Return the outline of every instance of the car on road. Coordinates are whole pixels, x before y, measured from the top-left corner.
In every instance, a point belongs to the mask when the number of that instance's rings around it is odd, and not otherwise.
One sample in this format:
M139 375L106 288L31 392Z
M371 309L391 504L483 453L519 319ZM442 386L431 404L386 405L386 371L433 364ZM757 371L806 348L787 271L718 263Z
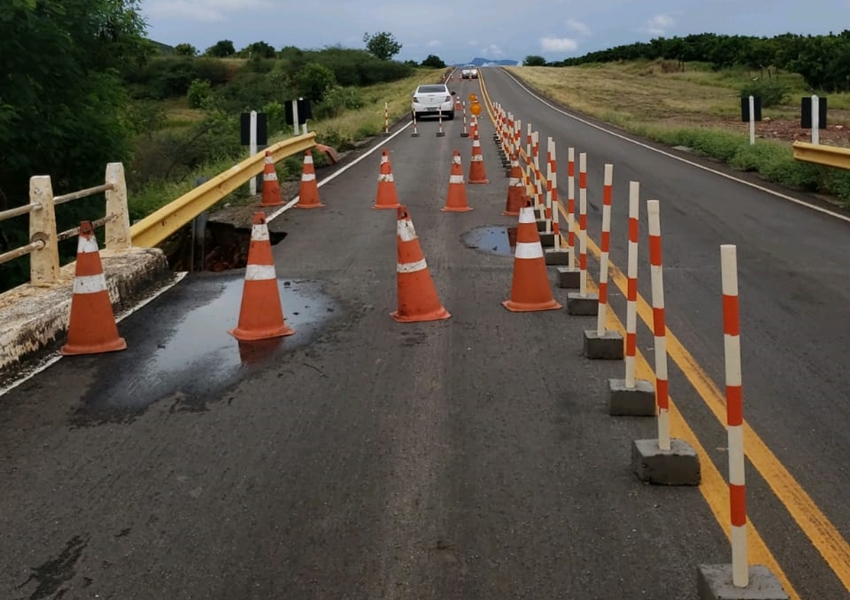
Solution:
M449 120L454 120L455 108L455 102L453 98L454 93L444 84L426 84L417 87L412 96L412 111L418 121L423 115L437 116L441 115Z
M478 70L477 66L471 64L463 67L461 71L461 78L464 79L478 78Z

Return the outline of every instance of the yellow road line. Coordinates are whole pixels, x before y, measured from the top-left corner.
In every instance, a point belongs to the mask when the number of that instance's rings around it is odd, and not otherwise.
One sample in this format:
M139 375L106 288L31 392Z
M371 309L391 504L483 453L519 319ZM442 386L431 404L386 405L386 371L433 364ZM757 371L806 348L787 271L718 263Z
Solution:
M747 422L745 420L745 451L747 456L798 525L846 588L850 591L850 546L817 505ZM668 354L716 417L725 426L726 421L725 399L715 384L673 333L667 328ZM609 260L611 280L623 294L627 294L627 279L619 269ZM638 299L638 314L643 322L652 329L652 309L640 293ZM486 84L480 79L486 107L491 120L495 123L491 107L492 102L486 89ZM588 248L598 260L601 253L600 249L588 235ZM559 204L558 209L566 219L567 215L563 206Z

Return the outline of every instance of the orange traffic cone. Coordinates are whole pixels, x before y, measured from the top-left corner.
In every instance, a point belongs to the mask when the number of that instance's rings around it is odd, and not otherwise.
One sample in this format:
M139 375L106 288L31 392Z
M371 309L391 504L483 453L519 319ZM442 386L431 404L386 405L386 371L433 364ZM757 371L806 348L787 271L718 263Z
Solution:
M520 209L523 205L523 200L527 197L525 194L525 186L522 180L522 173L516 153L511 158L511 168L508 187L506 205L505 209L501 214L505 216L518 216Z
M123 350L127 348L126 341L119 336L110 297L108 292L97 243L91 223L83 220L80 226L74 281L69 320L67 342L60 350L63 355L95 354Z
M397 211L397 282L398 310L390 314L392 318L399 322L421 322L447 319L451 316L441 304L411 219L405 206L400 206Z
M302 175L299 194L299 201L295 208L307 209L318 208L325 206L319 201L319 194L312 155L310 150L306 150L303 164Z
M473 210L468 204L466 191L463 174L460 152L455 149L453 158L449 184L445 207L441 209L442 211L453 212L467 212Z
M270 206L278 206L283 204L281 196L281 190L277 176L273 160L270 152L266 150L265 155L261 206L269 207Z
M292 335L296 333L285 324L265 213L256 211L254 215L238 327L227 331L240 341L252 341Z
M526 199L524 205L520 210L511 295L511 299L502 303L511 312L526 312L561 309L561 305L555 301L552 294L543 251L532 206L531 199Z
M378 188L376 201L372 208L375 209L398 209L400 206L392 172L391 164L389 160L388 152L384 150L382 156L380 166L380 173L378 177Z
M483 156L477 131L476 131L473 138L472 153L468 183L473 184L484 184L489 183L486 174L483 160Z

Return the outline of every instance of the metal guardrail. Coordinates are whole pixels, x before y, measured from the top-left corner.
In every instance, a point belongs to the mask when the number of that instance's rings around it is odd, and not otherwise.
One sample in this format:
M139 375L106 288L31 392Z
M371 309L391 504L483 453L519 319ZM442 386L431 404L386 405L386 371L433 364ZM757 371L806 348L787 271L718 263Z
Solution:
M793 156L795 160L826 166L848 170L850 170L850 149L838 147L807 143L798 141L793 143Z
M134 245L140 247L154 247L172 235L199 215L257 175L263 172L265 151L251 156L227 171L218 175L129 227ZM287 139L267 148L275 162L281 159L315 147L315 131Z
M0 221L29 214L29 243L0 255L1 264L30 254L30 284L37 286L51 286L58 282L60 270L58 243L79 234L79 227L57 233L55 207L68 202L105 192L106 202L106 216L91 222L94 227L105 226L105 251L126 251L133 247L154 247L172 235L202 213L263 171L265 151L250 157L130 226L124 166L120 163L107 164L104 184L54 197L50 176L35 176L30 179L30 200L28 204L0 212ZM315 147L315 132L284 140L268 148L274 162Z
M37 286L50 286L58 282L60 270L58 247L59 242L79 234L79 226L62 232L57 232L55 206L97 194L106 193L106 216L93 222L94 227L105 225L106 250L119 251L130 249L129 217L123 164L111 163L106 166L105 183L97 186L59 196L53 196L52 184L49 176L35 176L30 179L29 203L0 213L0 221L29 214L29 233L30 243L0 255L1 264L30 254L30 284Z

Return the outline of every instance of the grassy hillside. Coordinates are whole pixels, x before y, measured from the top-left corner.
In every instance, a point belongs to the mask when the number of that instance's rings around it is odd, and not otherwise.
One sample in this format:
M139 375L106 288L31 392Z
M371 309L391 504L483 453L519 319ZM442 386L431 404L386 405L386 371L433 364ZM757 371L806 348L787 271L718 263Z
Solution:
M662 60L586 64L574 67L506 67L507 71L522 79L535 90L569 108L618 126L628 131L668 145L686 146L701 154L721 160L740 170L756 172L768 180L795 188L833 195L850 207L850 174L794 161L790 144L795 140L810 141L812 132L800 128L801 97L811 94L801 76L793 73L772 74L768 80L759 72L740 67L716 70L703 63L680 63ZM850 147L850 93L833 93L828 96L828 129L820 132L820 143ZM751 93L769 99L762 111L764 120L756 124L757 145L749 145L749 125L740 119L740 97Z

